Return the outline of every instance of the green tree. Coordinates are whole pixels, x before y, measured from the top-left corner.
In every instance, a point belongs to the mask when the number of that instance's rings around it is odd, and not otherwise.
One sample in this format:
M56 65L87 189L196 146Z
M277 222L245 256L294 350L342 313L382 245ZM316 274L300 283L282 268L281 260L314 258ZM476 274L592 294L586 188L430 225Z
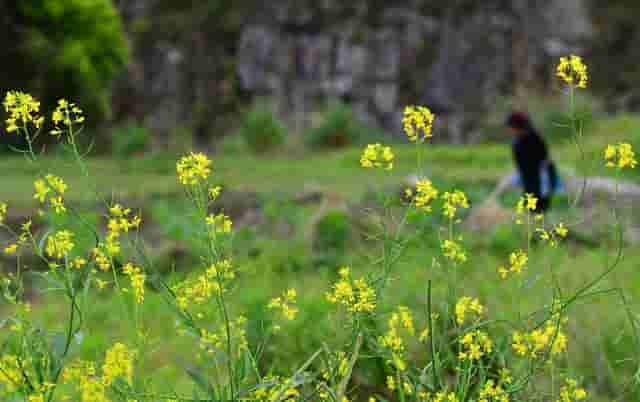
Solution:
M0 90L16 88L29 90L47 102L61 96L72 98L84 104L89 111L103 116L109 113L109 98L111 82L126 64L128 57L128 47L118 12L111 0L22 0L0 2L0 33L4 34L0 40L0 53L5 61L5 73L0 80Z

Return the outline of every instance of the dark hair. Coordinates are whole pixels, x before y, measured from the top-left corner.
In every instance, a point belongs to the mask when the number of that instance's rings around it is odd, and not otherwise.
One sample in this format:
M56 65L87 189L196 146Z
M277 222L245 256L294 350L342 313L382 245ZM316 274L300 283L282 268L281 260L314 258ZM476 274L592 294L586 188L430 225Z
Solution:
M533 126L527 114L523 112L512 112L509 116L506 121L506 126L508 127L525 130L531 130Z

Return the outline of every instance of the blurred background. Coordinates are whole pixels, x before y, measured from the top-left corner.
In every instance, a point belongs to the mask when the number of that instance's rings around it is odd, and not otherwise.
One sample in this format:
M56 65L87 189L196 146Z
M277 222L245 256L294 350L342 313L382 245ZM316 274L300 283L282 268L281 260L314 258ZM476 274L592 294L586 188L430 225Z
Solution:
M557 196L548 220L565 222L572 233L564 248L539 247L530 257L531 266L541 270L553 265L568 294L594 279L615 257L619 243L611 206L619 206L626 244L625 259L588 299L569 310L570 353L562 367L583 380L594 401L639 401L637 357L630 317L638 324L640 216L634 208L640 201L640 175L632 170L621 174L604 167L602 152L606 144L625 140L640 149L640 45L640 3L636 0L350 0L0 0L0 92L26 90L42 101L42 113L49 117L57 98L66 97L83 107L88 118L81 137L91 153L87 165L91 179L86 179L50 135L40 135L37 149L47 149L37 167L9 149L23 146L20 136L0 130L0 200L10 204L6 224L16 227L34 216L34 231L40 235L52 226L73 228L79 251L92 247L93 236L72 218L35 215L39 207L33 197L33 180L40 172L55 173L70 184L64 201L82 213L83 218L103 228L106 206L118 202L142 214L141 236L152 264L146 272L151 285L159 276L172 285L202 268L194 239L195 222L175 174L175 156L196 149L213 158L213 180L225 189L212 209L230 215L234 221L233 253L241 273L233 299L235 313L246 315L252 323L269 322L268 299L290 287L299 289L300 314L263 352L275 373L287 373L326 342L340 342L344 329L326 317L333 311L324 295L342 265L350 265L359 277L376 265L371 255L378 245L364 234L376 227L368 212L382 209L378 192L401 194L415 170L416 151L401 130L402 109L409 104L428 105L437 115L432 144L424 145L424 172L440 190L465 189L473 207L483 204L499 180L513 169L509 137L504 131L505 116L513 109L528 111L547 142L569 191ZM520 193L509 191L471 225L466 211L464 241L471 260L461 268L458 280L465 293L480 298L492 313L515 318L518 306L531 312L554 295L533 269L525 285L499 283L496 271L512 250L523 247L521 227L514 226L511 213ZM400 261L383 310L401 304L423 312L427 279L441 285L446 279L427 267L440 255L440 213L409 215L407 224L421 234L406 237L406 258ZM189 393L193 387L182 363L198 341L175 336L175 319L150 284L145 302L144 324L154 348L142 364L157 389ZM97 361L115 340L127 340L118 296L106 289L98 294L74 354ZM576 98L576 109L585 126L582 147L576 147L568 130L567 97L554 73L560 55L581 54L589 67L590 83ZM36 316L47 328L58 329L67 307L57 294L37 291L38 275L27 275L28 294ZM396 156L395 170L380 176L358 166L363 143L392 142ZM355 376L354 388L384 392L382 374L363 367ZM0 276L16 269L16 256L0 255ZM582 191L582 176L594 177L594 185L577 204L575 194ZM47 270L35 256L22 255L22 262L35 270ZM445 310L443 288L438 285L433 298ZM256 342L260 331L257 324L247 329L250 342ZM1 248L13 241L9 233L0 234ZM417 362L426 360L422 349L412 351Z
M549 126L553 107L548 100L559 95L553 68L559 56L574 53L584 56L591 68L592 86L582 105L590 112L632 111L640 106L636 82L640 78L637 18L640 14L640 4L633 0L527 0L447 1L407 0L393 1L276 0L268 2L252 0L98 0L76 1L50 0L0 1L0 54L4 63L0 89L27 90L48 104L59 97L71 98L86 108L98 151L124 153L173 150L194 145L214 150L240 143L233 138L262 118L287 129L283 139L254 138L271 134L243 133L250 147L261 141L320 143L329 146L349 145L361 136L400 135L401 109L408 104L427 104L440 116L437 141L458 144L490 141L502 133L496 131L510 107L535 111L534 118ZM339 134L314 131L324 120L346 118L347 113L368 130Z

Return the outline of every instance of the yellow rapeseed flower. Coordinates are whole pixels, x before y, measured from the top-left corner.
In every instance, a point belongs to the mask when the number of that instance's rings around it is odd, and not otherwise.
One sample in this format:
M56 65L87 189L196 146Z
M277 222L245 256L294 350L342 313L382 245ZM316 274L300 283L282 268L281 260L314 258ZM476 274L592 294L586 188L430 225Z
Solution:
M185 310L191 306L199 306L207 303L215 296L226 291L228 284L235 278L236 273L230 260L223 260L209 266L205 272L195 277L186 280L174 288L174 292L176 296L176 301L179 308Z
M213 201L215 201L220 195L222 191L222 187L220 186L212 186L214 187L210 187L208 191L209 198Z
M432 138L432 128L435 115L431 112L429 108L422 106L407 106L404 110L402 122L406 134L411 142L423 142L428 138Z
M85 120L83 112L75 103L71 103L64 99L60 99L55 110L52 114L52 121L54 125L54 129L50 133L55 136L60 136L65 130L72 130L74 125L82 124Z
M527 193L522 198L521 196L519 200L516 207L516 213L520 215L525 213L528 211L532 212L536 210L537 206L538 199L531 193Z
M5 219L7 214L8 209L8 205L6 203L2 202L0 202L0 225L4 224Z
M452 219L456 216L458 208L467 209L470 207L468 199L466 195L463 191L455 190L451 192L445 192L442 197L444 200L443 213L447 218Z
M18 248L18 244L14 243L13 243L4 248L4 253L8 255L12 255L16 253Z
M478 320L483 316L484 312L484 307L477 298L473 298L466 296L462 296L458 301L455 307L456 323L459 325L463 325L470 315L475 316L474 321Z
M346 307L349 312L354 313L358 313L362 312L367 313L373 312L376 306L376 296L375 291L367 282L364 278L352 279L349 267L344 267L339 270L340 280L333 285L332 291L326 293L327 300L333 304L338 304Z
M415 331L412 314L408 308L404 306L399 306L391 315L388 321L388 329L385 335L379 338L380 345L390 353L389 363L395 366L398 370L402 371L406 370L405 352L406 348L403 333L411 337L415 336Z
M0 385L2 385L7 392L12 393L24 384L24 380L18 359L16 356L8 354L4 354L0 359Z
M393 169L394 154L389 146L384 146L378 143L374 144L368 144L364 150L360 160L361 166L365 168L384 168L385 170L389 170Z
M45 250L47 255L52 258L58 259L62 259L66 257L73 249L75 245L73 241L74 234L67 230L61 230L56 232L48 237Z
M426 212L431 212L432 208L431 205L433 201L437 199L439 192L433 185L432 181L427 179L417 180L415 195L411 189L406 189L406 195L411 198L412 198L416 208Z
M509 257L509 266L507 267L502 266L498 268L498 272L501 278L505 279L511 274L519 274L525 269L528 262L528 256L526 252L520 249L511 253Z
M500 384L497 384L494 380L490 379L486 381L484 386L480 389L480 393L479 397L478 402L510 402L509 395Z
M460 346L461 344L463 350L459 352L458 357L462 360L479 360L484 356L492 352L493 350L493 343L486 332L476 330L466 333L459 341Z
M137 267L130 263L127 263L122 269L124 274L126 274L130 279L136 303L141 304L144 302L145 287L146 275L139 266Z
M33 125L37 130L41 127L44 121L43 117L39 115L40 103L29 94L18 91L9 91L6 95L3 104L5 112L10 116L5 121L5 129L7 133L15 132L21 129L27 130L29 125Z
M37 393L39 394L32 395L28 397L27 402L45 402L45 399L43 394L41 393Z
M555 402L575 402L587 399L587 393L584 388L578 386L577 381L569 378L565 380L565 384L561 387L560 392L560 398Z
M34 188L35 192L33 198L43 204L48 201L50 205L58 215L59 214L65 212L66 208L64 205L64 201L63 196L67 190L67 186L63 179L52 174L47 174L44 178L35 180L34 183Z
M444 256L448 259L455 263L459 263L461 264L467 262L467 255L461 243L454 240L446 239L441 243L441 248Z
M193 152L188 155L184 156L177 162L176 167L179 182L184 185L193 186L206 181L211 173L211 162L203 153L193 153Z
M629 168L635 168L637 161L635 158L635 153L630 143L621 143L614 145L608 145L604 152L604 157L607 167L620 169Z
M205 220L212 233L220 233L227 234L231 232L233 223L231 219L226 215L221 213L216 215L210 214Z
M121 343L116 343L108 350L107 350L104 363L102 367L102 378L104 385L108 386L111 385L116 378L123 378L128 384L132 384L135 353L127 348L127 346Z
M290 321L294 320L299 310L296 306L297 293L295 289L289 289L282 295L272 299L268 305L269 309L279 310L282 314L285 319Z
M536 358L544 354L550 348L551 356L556 356L566 351L567 345L567 338L560 325L549 321L543 328L536 329L528 333L522 333L516 330L512 335L512 348L517 355Z
M572 88L586 88L588 81L588 74L587 67L579 56L573 55L566 57L561 57L558 65L556 69L556 75Z

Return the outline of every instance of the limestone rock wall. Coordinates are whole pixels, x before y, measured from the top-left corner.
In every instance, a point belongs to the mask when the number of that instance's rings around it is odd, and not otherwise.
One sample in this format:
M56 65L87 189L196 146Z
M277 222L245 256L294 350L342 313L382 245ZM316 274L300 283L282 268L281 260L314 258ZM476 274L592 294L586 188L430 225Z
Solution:
M240 109L259 97L270 97L276 110L296 133L302 133L312 122L314 112L321 110L327 100L338 98L350 103L362 121L395 133L400 133L401 110L405 104L428 104L439 116L439 140L460 143L479 140L477 127L498 97L518 91L519 87L544 86L550 82L550 64L559 54L578 49L582 39L590 35L591 28L583 0L502 0L439 2L424 0L359 0L348 2L333 0L273 0L269 2L250 0L199 2L173 2L169 0L121 0L120 5L131 39L134 59L116 90L115 116L136 116L155 132L153 137L165 142L178 127L189 128L204 143L232 129Z

